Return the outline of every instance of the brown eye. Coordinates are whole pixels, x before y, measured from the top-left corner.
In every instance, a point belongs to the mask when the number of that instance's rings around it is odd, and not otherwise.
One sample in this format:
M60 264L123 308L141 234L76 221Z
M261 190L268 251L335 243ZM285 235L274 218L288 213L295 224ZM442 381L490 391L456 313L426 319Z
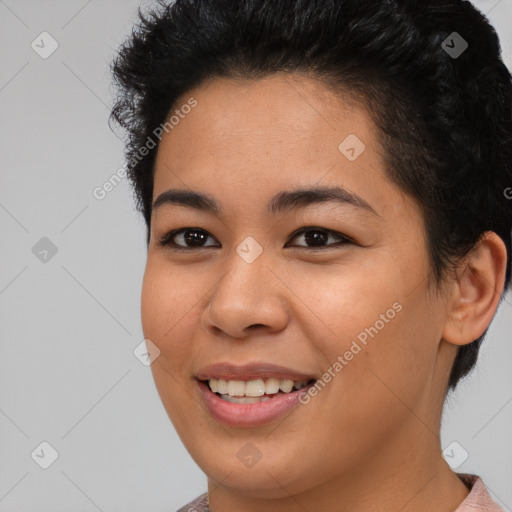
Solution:
M207 243L208 239L215 240L208 232L202 229L189 227L171 231L163 236L158 243L159 246L167 246L178 250L183 249L185 250L212 247L220 247L219 243ZM307 227L295 232L291 239L292 240L302 237L306 244L295 244L294 246L315 249L333 246L334 245L344 245L348 243L354 243L351 239L340 233L322 228L316 227ZM286 247L293 246L288 243Z
M182 228L180 229L171 231L165 235L159 240L158 245L163 246L172 246L181 249L191 249L196 248L211 247L213 244L205 244L209 237L210 238L214 239L205 231L199 228ZM178 240L181 243L177 243Z
M306 241L306 245L298 245L299 247L314 248L328 247L334 245L333 243L328 243L329 239L334 239L339 245L343 245L347 243L354 243L347 237L334 231L315 227L309 227L301 230L293 235L292 240L301 237Z

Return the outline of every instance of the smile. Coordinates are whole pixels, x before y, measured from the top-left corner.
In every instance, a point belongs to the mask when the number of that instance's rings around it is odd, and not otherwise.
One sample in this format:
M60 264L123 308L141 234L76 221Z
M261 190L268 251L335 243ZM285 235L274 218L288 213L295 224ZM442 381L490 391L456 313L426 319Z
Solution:
M314 379L306 380L294 381L290 379L281 379L273 378L249 380L250 381L216 379L212 378L207 381L210 390L223 400L231 403L246 404L254 404L270 400L277 394L288 394L294 390L299 390L314 382Z
M225 425L238 428L263 426L277 420L301 404L300 395L308 392L309 388L315 384L316 380L294 382L285 380L284 388L290 391L282 391L280 388L282 380L269 378L265 383L265 393L255 397L246 395L247 391L245 388L244 394L235 394L214 392L211 388L210 380L196 380L203 403L210 416L219 422ZM235 393L241 393L241 382L246 386L249 381L229 381L225 380L226 387L231 382L231 391ZM274 391L276 385L275 380L279 383L279 389L274 393L267 393L267 391ZM261 386L261 382L254 384L249 384L249 394L252 387ZM296 390L294 386L301 386ZM220 386L225 385L221 381ZM270 384L268 390L266 384Z

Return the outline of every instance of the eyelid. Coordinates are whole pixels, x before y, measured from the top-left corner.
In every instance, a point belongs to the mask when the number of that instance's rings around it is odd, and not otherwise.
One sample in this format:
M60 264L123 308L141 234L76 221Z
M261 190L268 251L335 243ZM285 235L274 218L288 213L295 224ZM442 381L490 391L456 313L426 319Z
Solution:
M163 247L169 246L171 248L177 250L194 250L208 248L214 246L208 245L209 246L190 247L178 245L171 241L172 238L177 235L183 233L187 231L199 231L205 233L209 238L214 238L208 231L202 228L196 227L185 227L181 228L175 229L166 233L157 241L157 245Z
M338 242L320 246L294 245L290 246L288 241L285 245L285 247L291 247L295 249L316 250L320 250L338 246L340 242L344 245L347 244L358 244L352 238L340 232L319 226L304 226L291 234L288 240L292 240L305 233L311 231L321 231L334 236L339 239ZM165 234L157 241L157 245L163 247L168 247L173 250L182 251L191 251L215 247L214 245L191 247L179 245L171 241L174 236L189 231L199 231L205 233L208 238L212 238L216 240L207 230L197 227L184 227L169 231Z
M306 226L296 231L290 236L290 241L302 234L309 231L323 231L329 235L333 235L337 238L339 238L341 242L356 244L355 240L344 234L331 229L319 226ZM293 246L306 249L317 249L328 248L333 246L336 244L327 244L329 245L315 247L301 246Z

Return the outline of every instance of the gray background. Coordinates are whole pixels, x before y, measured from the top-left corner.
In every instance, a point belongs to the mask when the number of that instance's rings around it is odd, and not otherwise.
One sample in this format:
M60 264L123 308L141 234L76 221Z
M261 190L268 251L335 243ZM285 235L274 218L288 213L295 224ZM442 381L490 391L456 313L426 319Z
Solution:
M143 339L140 323L140 289L145 261L145 228L134 208L131 194L125 179L102 200L95 199L92 192L123 166L122 143L108 128L107 119L112 99L108 63L134 21L139 0L43 0L0 0L0 162L0 222L2 237L0 279L0 511L173 511L206 489L206 479L181 444L161 404L149 370L132 353ZM466 450L470 456L456 471L480 474L504 510L512 511L512 380L511 363L512 297L508 294L485 341L477 371L458 389L447 404L442 433L443 449L455 441L448 451L453 459L461 459ZM512 67L512 0L475 1L499 31L508 65ZM30 46L44 30L50 33L60 46L51 56L44 60ZM58 248L43 263L31 250L45 236ZM44 440L58 452L58 459L46 470L35 463L51 456L44 447L31 456Z

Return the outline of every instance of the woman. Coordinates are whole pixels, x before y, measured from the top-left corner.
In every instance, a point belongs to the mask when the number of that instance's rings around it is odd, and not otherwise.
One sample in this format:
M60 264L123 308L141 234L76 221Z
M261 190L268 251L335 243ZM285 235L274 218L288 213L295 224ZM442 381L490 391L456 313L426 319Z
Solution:
M112 66L119 93L111 117L128 131L127 150L128 173L148 228L148 254L142 292L142 326L151 353L156 354L151 368L162 402L186 448L208 478L208 491L181 511L440 511L499 510L478 475L459 475L444 461L439 435L444 398L474 366L481 343L510 281L512 203L506 193L512 183L512 79L501 59L497 35L484 17L470 3L461 0L357 2L353 0L178 0L144 15Z

